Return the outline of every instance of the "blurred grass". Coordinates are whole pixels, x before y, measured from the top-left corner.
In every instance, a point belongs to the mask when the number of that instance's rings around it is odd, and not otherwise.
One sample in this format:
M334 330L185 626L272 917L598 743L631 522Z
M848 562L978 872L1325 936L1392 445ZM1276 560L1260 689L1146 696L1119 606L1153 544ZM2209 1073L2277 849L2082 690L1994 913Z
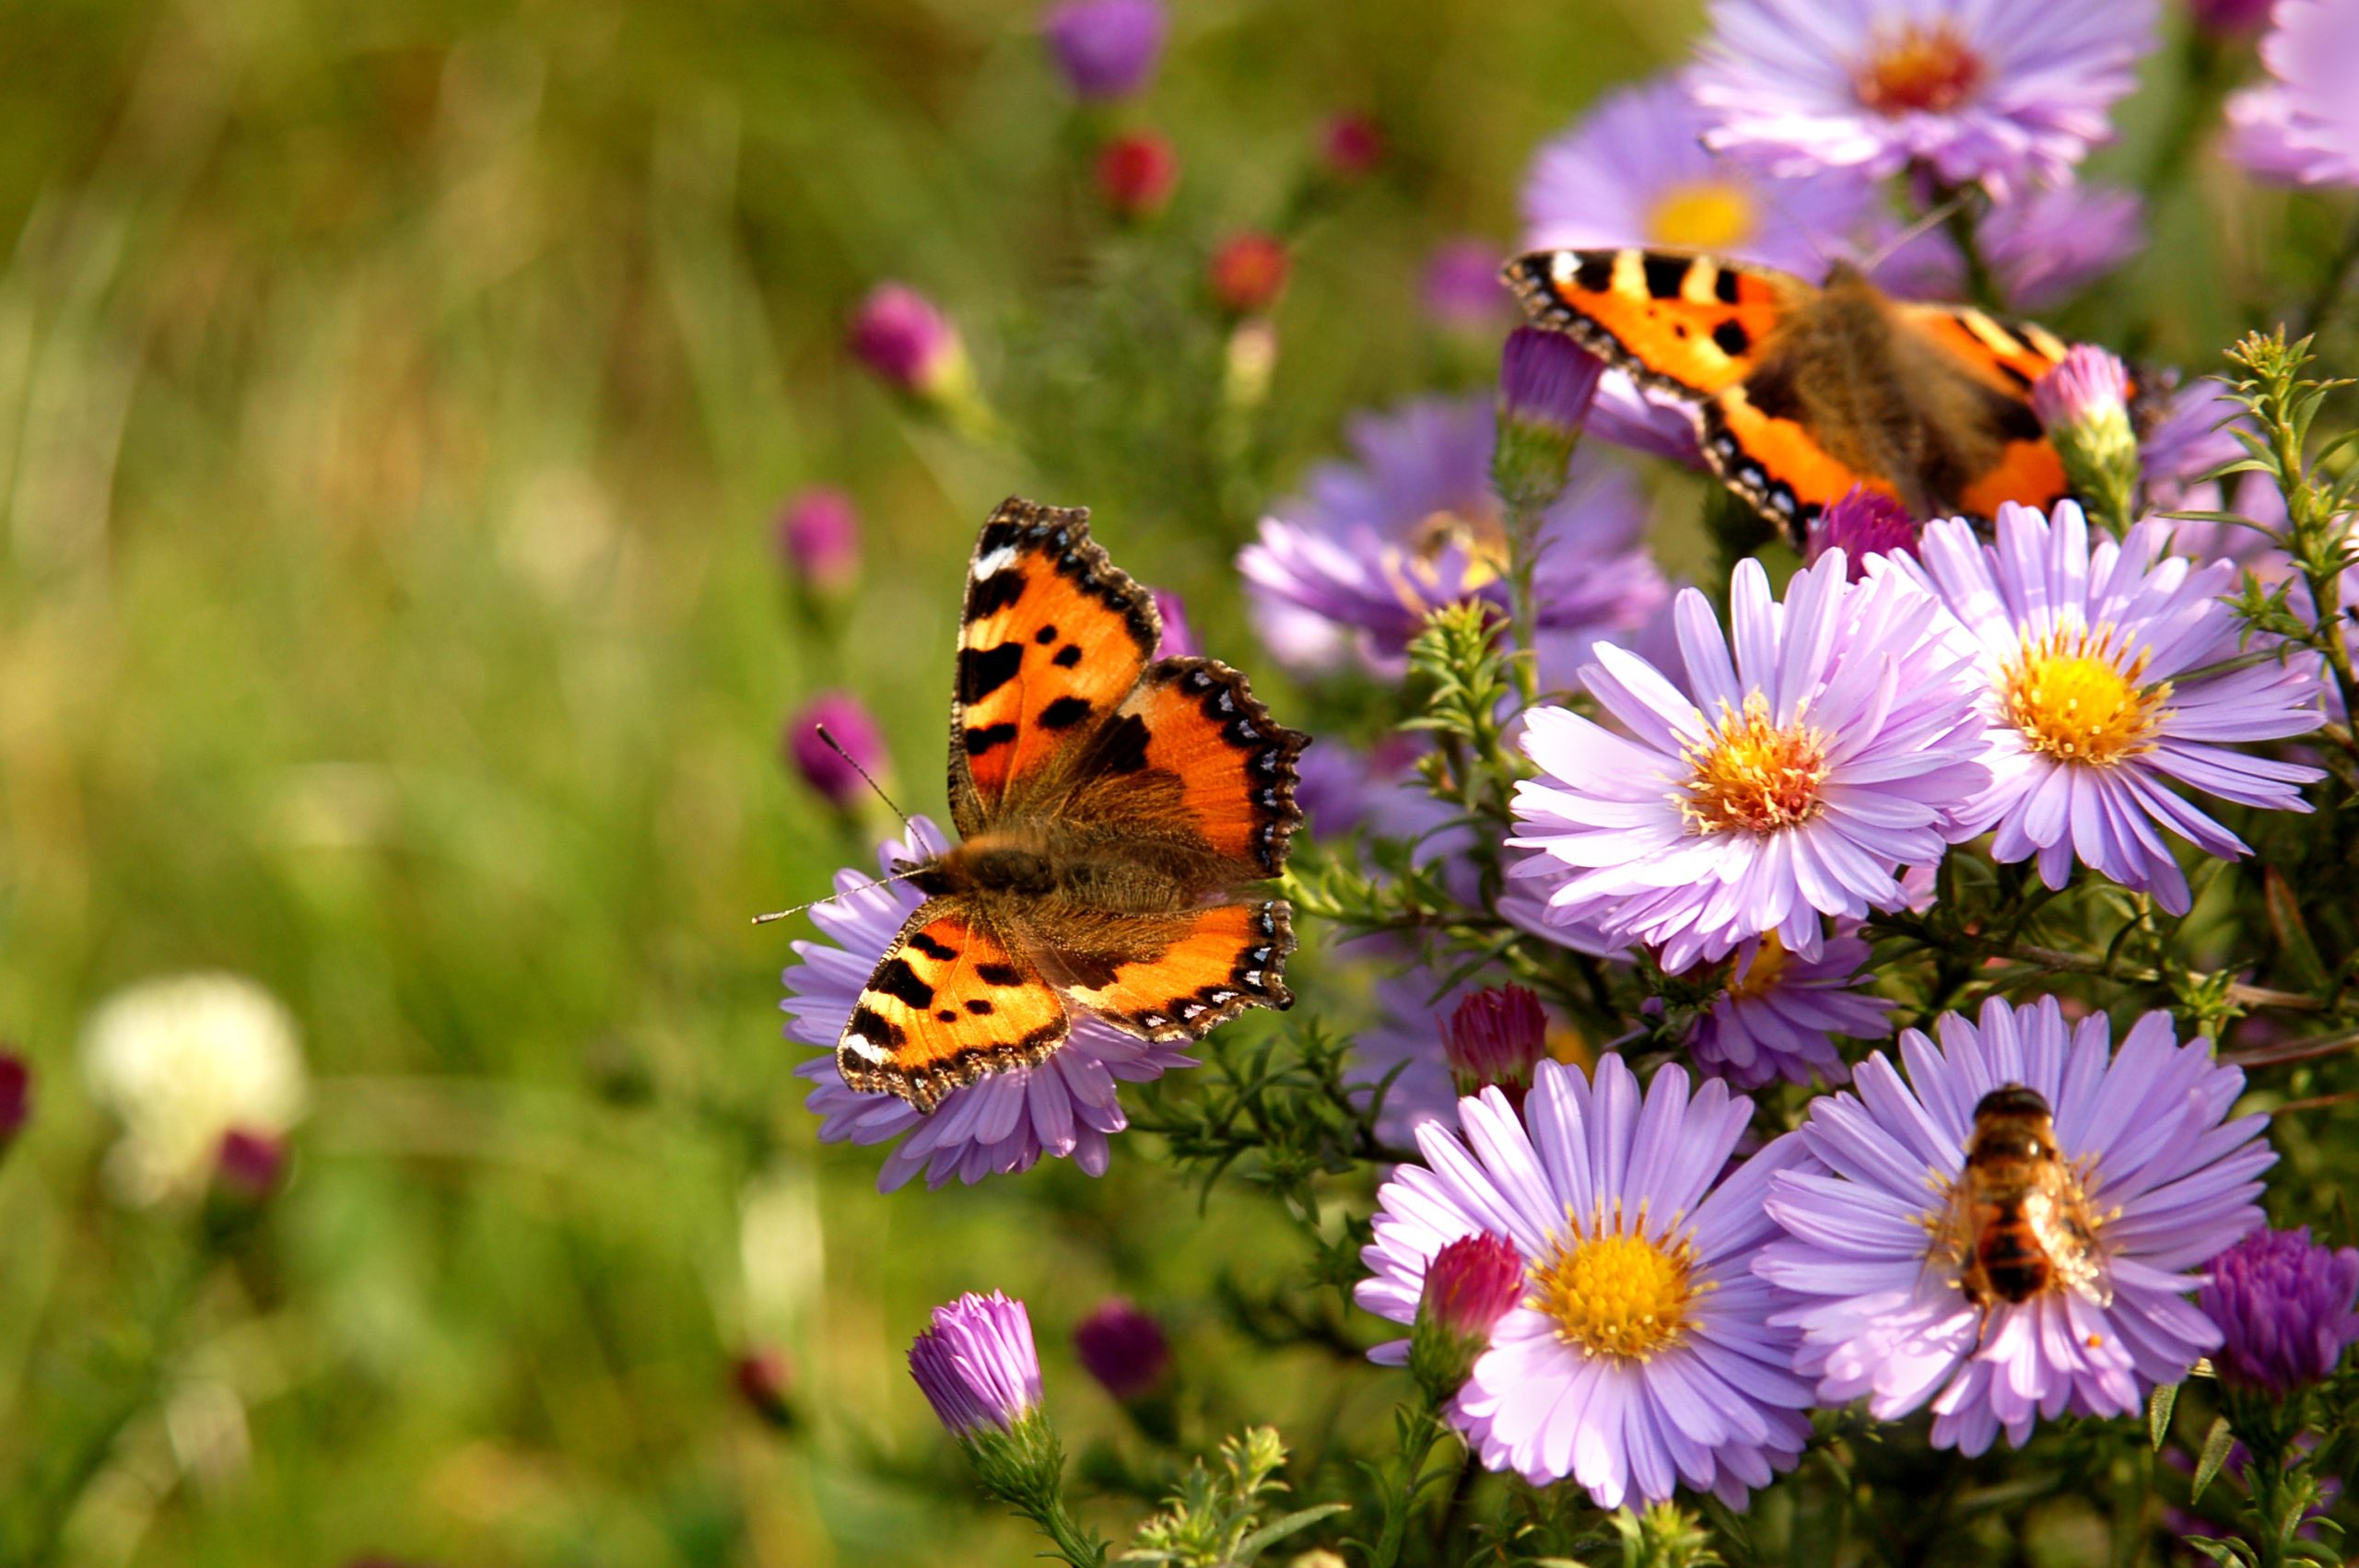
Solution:
M1102 1292L1122 1287L1177 1320L1192 1395L1217 1422L1276 1419L1316 1463L1324 1431L1387 1421L1388 1386L1332 1380L1319 1355L1215 1356L1212 1280L1231 1259L1289 1257L1268 1214L1229 1197L1202 1219L1126 1146L1097 1184L1061 1167L938 1196L874 1193L877 1152L817 1147L774 1011L788 936L745 917L817 894L833 866L869 858L778 766L780 720L822 678L854 686L886 720L907 804L934 813L957 586L975 522L1011 489L1091 504L1125 566L1183 589L1224 650L1242 627L1203 486L1156 462L1163 409L1123 401L1097 325L1152 360L1154 335L1092 278L1079 129L1047 76L1024 5L519 5L84 4L14 7L0 87L0 1024L43 1072L38 1119L0 1173L0 1474L90 1411L121 1326L175 1244L170 1224L111 1211L91 1176L107 1131L77 1090L71 1049L80 1018L109 988L159 971L214 965L255 975L296 1008L320 1090L263 1245L209 1276L170 1352L157 1408L132 1422L69 1523L71 1562L312 1565L371 1551L470 1565L1027 1562L1027 1537L968 1508L969 1486L902 1373L899 1354L933 1302L998 1285L1035 1302L1057 1411L1076 1451L1121 1425L1070 1361L1064 1334ZM1440 353L1415 320L1418 266L1449 233L1513 234L1513 185L1532 146L1594 93L1684 50L1694 6L1488 4L1187 6L1146 115L1176 135L1188 168L1175 233L1265 221L1332 111L1372 111L1393 149L1386 173L1320 220L1285 304L1266 465L1282 479L1331 442L1343 412L1473 368ZM964 448L904 418L839 353L849 305L882 275L919 283L965 322L988 381L1045 375L1096 435L1022 459ZM820 480L851 486L869 524L873 581L824 647L785 614L767 523L783 493ZM783 1439L755 1425L728 1389L728 1357L757 1339L791 1349L809 1423ZM1140 277L1182 288L1195 262L1147 248Z

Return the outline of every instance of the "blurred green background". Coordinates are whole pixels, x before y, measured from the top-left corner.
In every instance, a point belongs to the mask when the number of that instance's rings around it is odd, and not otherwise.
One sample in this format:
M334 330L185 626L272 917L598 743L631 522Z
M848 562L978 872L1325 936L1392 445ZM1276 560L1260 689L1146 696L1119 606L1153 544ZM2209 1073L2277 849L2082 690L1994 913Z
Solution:
M1031 1299L1068 1444L1119 1437L1121 1418L1071 1362L1071 1323L1117 1287L1169 1316L1205 1437L1246 1414L1278 1421L1310 1462L1334 1431L1389 1422L1390 1385L1334 1377L1349 1349L1255 1359L1215 1333L1218 1271L1284 1281L1298 1250L1252 1202L1223 1194L1203 1216L1122 1141L1102 1183L1056 1163L974 1190L874 1192L880 1151L817 1146L775 1009L793 925L750 929L748 914L812 897L867 848L779 763L780 720L817 685L851 686L884 718L905 803L935 814L957 592L975 525L1010 490L1097 509L1099 534L1134 574L1183 589L1214 651L1244 652L1229 554L1254 509L1332 444L1347 409L1488 370L1419 319L1419 271L1435 243L1467 231L1507 245L1526 157L1600 88L1682 56L1696 24L1692 4L1180 5L1162 75L1143 103L1089 121L1058 89L1024 4L229 3L126 5L11 6L0 73L0 1028L41 1073L37 1115L0 1174L0 1474L70 1483L61 1560L80 1563L804 1564L1028 1562L1029 1535L985 1513L900 1365L933 1303L994 1285ZM96 1000L144 976L215 965L254 976L295 1010L316 1084L288 1188L159 1339L141 1320L193 1222L119 1210L97 1177L111 1129L79 1087L73 1043ZM1215 238L1275 219L1343 111L1382 126L1386 163L1302 225L1267 416L1237 465L1206 473L1201 437L1219 339L1192 292ZM853 302L886 276L924 288L960 322L987 386L1021 386L1048 453L968 444L903 411L842 352ZM848 486L867 520L870 579L831 631L792 615L769 537L780 498L814 482ZM1158 229L1110 243L1087 186L1088 149L1115 123L1162 127L1185 164L1178 204ZM780 1434L735 1398L731 1358L758 1343L792 1355L802 1424Z

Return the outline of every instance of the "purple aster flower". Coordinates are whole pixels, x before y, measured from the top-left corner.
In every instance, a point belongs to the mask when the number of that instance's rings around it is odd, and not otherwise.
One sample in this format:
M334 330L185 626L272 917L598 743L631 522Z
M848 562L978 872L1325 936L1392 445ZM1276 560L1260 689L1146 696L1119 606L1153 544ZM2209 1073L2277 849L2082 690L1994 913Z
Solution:
M1195 1065L1180 1046L1135 1040L1092 1018L1076 1019L1068 1041L1040 1065L994 1074L952 1092L929 1117L893 1095L857 1092L842 1082L831 1053L873 969L922 897L900 881L865 888L869 876L850 868L836 875L837 897L812 908L812 918L828 942L796 942L799 963L784 971L789 1036L828 1052L795 1070L813 1083L805 1106L821 1117L821 1140L869 1144L902 1140L879 1170L878 1189L891 1191L922 1172L933 1188L955 1179L970 1185L992 1174L1027 1170L1044 1154L1072 1158L1086 1174L1103 1175L1110 1154L1109 1136L1128 1125L1116 1094L1118 1081L1147 1082L1174 1068ZM889 873L896 860L919 860L947 847L937 827L922 816L911 820L909 842L886 842L878 851L881 872Z
M1582 118L1540 147L1522 188L1525 249L1646 247L1704 251L1818 277L1832 255L1845 252L1871 211L1874 192L1870 182L1853 170L1813 169L1808 180L1779 180L1709 151L1701 139L1710 124L1675 73L1663 73L1648 82L1603 94Z
M1699 1071L1750 1091L1781 1077L1798 1083L1846 1082L1850 1072L1831 1037L1882 1038L1890 1032L1885 1016L1893 1003L1864 989L1870 944L1852 935L1831 938L1817 960L1796 957L1773 934L1738 948L1722 990L1694 1027L1687 1047Z
M840 691L825 691L815 696L788 723L783 745L788 759L799 776L831 806L839 811L850 810L863 799L869 787L860 775L861 767L876 777L889 766L885 743L876 724L855 696ZM822 729L843 750L839 752L821 736Z
M2165 1013L2145 1014L2112 1052L2109 1022L2100 1013L2069 1026L2053 997L2019 1009L1993 997L1974 1024L1953 1012L1939 1020L1940 1046L1916 1029L1900 1036L1901 1071L1880 1051L1857 1069L1854 1090L1815 1099L1802 1135L1826 1170L1789 1170L1775 1177L1766 1211L1789 1235L1762 1249L1755 1273L1811 1300L1772 1321L1803 1332L1797 1370L1817 1380L1820 1399L1838 1403L1866 1395L1873 1417L1891 1421L1931 1402L1933 1444L1978 1456L2001 1430L2020 1447L2036 1422L2067 1412L2118 1417L2138 1411L2152 1387L2181 1380L2222 1335L2185 1297L2199 1281L2188 1272L2261 1222L2254 1199L2273 1153L2260 1139L2266 1117L2224 1119L2244 1083L2240 1071L2214 1063L2207 1038L2179 1044ZM2066 1203L2086 1216L2090 1281L2076 1288L2052 1256L2049 1281L2016 1298L1971 1299L1964 1280L1980 1238L1957 1194L1980 1103L2002 1085L2033 1092L2049 1109Z
M1520 1121L1496 1089L1460 1103L1463 1140L1435 1123L1417 1131L1425 1165L1401 1165L1382 1188L1356 1302L1395 1323L1414 1324L1438 1257L1460 1237L1485 1232L1508 1241L1525 1264L1523 1299L1502 1316L1448 1413L1486 1465L1542 1486L1571 1476L1604 1508L1669 1498L1679 1484L1711 1492L1732 1507L1798 1458L1808 1433L1809 1387L1789 1371L1798 1341L1772 1317L1792 1300L1752 1274L1752 1258L1775 1232L1762 1207L1772 1175L1807 1158L1794 1138L1781 1138L1732 1169L1726 1168L1753 1108L1715 1080L1690 1094L1688 1076L1675 1065L1659 1069L1645 1094L1619 1056L1606 1055L1591 1078L1555 1062L1543 1062ZM1380 1363L1406 1363L1411 1341L1395 1340L1370 1352Z
M910 1371L945 1429L962 1441L989 1431L1010 1432L1040 1407L1042 1397L1040 1371L1028 1315L1024 1305L996 1291L988 1296L969 1293L933 1311L930 1327L917 1336L909 1352Z
M2196 486L2215 470L2244 456L2245 450L2232 432L2232 427L2248 426L2243 408L2229 398L2218 381L2208 378L2180 386L2174 372L2165 371L2158 391L2142 396L2139 402L2156 408L2139 439L2143 484L2149 504L2160 509L2219 509L2192 499Z
M2331 1375L2347 1347L2359 1338L2359 1250L2315 1246L2306 1228L2255 1231L2210 1261L2210 1277L2198 1294L2198 1305L2224 1338L2211 1360L2224 1385L2258 1390L2278 1398Z
M1507 532L1490 477L1496 420L1486 398L1469 398L1416 400L1388 415L1362 416L1351 429L1357 462L1324 464L1311 472L1304 493L1282 504L1238 558L1265 642L1282 661L1311 669L1347 647L1375 673L1398 677L1406 668L1405 650L1430 610L1472 598L1508 609ZM1664 595L1663 580L1640 544L1646 509L1628 475L1577 455L1571 482L1543 519L1535 579L1543 671L1572 668L1597 637L1637 624Z
M1884 558L1856 584L1839 550L1795 575L1780 607L1758 561L1740 562L1731 588L1732 638L1724 635L1703 594L1684 590L1676 605L1685 688L1628 651L1601 643L1580 679L1625 734L1556 707L1533 710L1521 743L1543 775L1517 787L1518 847L1541 851L1510 873L1539 880L1552 921L1592 923L1603 937L1661 947L1662 966L1675 973L1773 930L1800 957L1823 956L1822 915L1856 919L1905 900L1895 870L1937 861L1956 833L1950 808L1988 783L1966 661L1946 640L1929 594Z
M1074 1328L1075 1353L1086 1371L1117 1400L1128 1403L1147 1396L1160 1386L1170 1370L1172 1356L1168 1338L1156 1319L1122 1296L1106 1300Z
M1090 100L1111 100L1133 96L1144 88L1157 65L1168 22L1160 0L1072 0L1050 9L1043 18L1042 32L1053 62L1074 97Z
M1806 177L1832 168L1879 176L1919 165L1950 184L1979 182L2001 201L2025 183L2064 182L2091 147L2110 138L2109 105L2133 87L2133 64L2156 41L2154 0L2086 0L2069 6L2044 0L1715 0L1710 13L1714 29L1693 81L1695 97L1714 121L1708 145L1756 160L1774 173Z
M2015 309L2030 311L2054 308L2125 263L2146 244L2142 200L2136 193L2089 181L2030 191L1991 207L1979 220L1977 240L2001 295ZM1965 292L1965 266L1955 245L1940 230L1930 230L1901 245L1875 275L1893 293L1918 298L1954 299Z
M1504 258L1502 248L1482 239L1460 238L1444 241L1430 254L1423 275L1422 297L1426 313L1437 325L1454 332L1487 332L1507 317L1511 298L1498 277Z
M814 486L791 498L780 510L776 524L776 542L780 558L796 579L823 593L839 592L849 587L859 572L861 546L859 514L849 494L833 486Z
M2274 79L2233 96L2227 107L2230 156L2258 175L2282 181L2306 185L2359 186L2359 97L2350 87L2359 73L2359 10L2343 0L2279 0L2272 13L2272 29L2259 45L2260 57Z
M2049 518L2009 502L1999 509L1996 545L1983 545L1969 523L1954 519L1933 523L1919 543L1922 566L1974 647L1978 707L1988 725L1990 785L1963 811L1973 831L1997 829L1991 853L2003 863L2036 857L2044 883L2060 889L2076 860L2130 887L2148 890L2174 915L2189 909L2189 886L2157 829L2165 826L2210 854L2231 859L2248 852L2240 838L2168 786L2175 781L2259 809L2308 811L2297 790L2322 776L2318 769L2230 750L2233 743L2304 735L2321 722L2317 660L2305 654L2218 673L2188 675L2269 642L2247 638L2236 613L2219 598L2236 577L2226 562L2201 568L2161 555L2166 525L2140 522L2119 544L2102 533L2093 547L2080 507L2067 500Z
M1162 633L1155 652L1156 659L1202 656L1203 649L1187 616L1183 601L1176 592L1158 588L1150 591L1161 620Z
M1899 501L1880 492L1856 486L1810 521L1805 547L1805 564L1813 565L1832 549L1844 552L1850 579L1856 582L1867 575L1869 561L1877 556L1913 554L1921 526Z

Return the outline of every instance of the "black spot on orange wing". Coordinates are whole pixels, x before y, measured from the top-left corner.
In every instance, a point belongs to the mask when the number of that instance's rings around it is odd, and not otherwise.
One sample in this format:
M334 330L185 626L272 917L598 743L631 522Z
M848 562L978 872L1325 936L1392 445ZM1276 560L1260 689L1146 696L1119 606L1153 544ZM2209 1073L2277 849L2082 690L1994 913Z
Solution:
M1151 598L1089 539L1086 509L1049 508L1012 497L983 525L971 560L954 706L950 793L953 816L962 837L973 837L1025 790L1045 788L1095 728L1092 721L1110 715L1136 683L1161 633ZM1078 651L1071 660L1041 651L1062 640Z
M1303 819L1294 799L1299 757L1309 737L1278 724L1252 695L1243 674L1216 661L1191 658L1158 661L1082 760L1080 774L1147 770L1178 781L1177 801L1158 794L1154 810L1177 814L1178 821L1141 826L1181 826L1219 856L1221 872L1231 884L1275 875L1282 872L1292 835ZM1125 802L1121 792L1100 790L1086 797L1091 813L1120 820Z
M1814 293L1804 281L1770 270L1695 254L1626 250L1539 252L1511 261L1502 275L1534 324L1564 332L1651 390L1691 401L1710 396L1744 378L1766 343Z
M1284 963L1296 947L1288 906L1279 900L1221 905L1178 914L1131 919L1113 928L1124 939L1110 951L1086 955L1066 952L1044 954L1043 963L1061 968L1055 977L1070 1000L1135 1036L1166 1041L1195 1039L1254 1005L1286 1010L1293 1000L1283 977Z
M1069 1013L1055 990L1022 955L1010 948L976 907L957 897L932 899L913 913L885 954L853 1009L839 1039L837 1059L840 1075L856 1091L892 1094L929 1112L951 1091L992 1072L1039 1063L1062 1043L1069 1030Z

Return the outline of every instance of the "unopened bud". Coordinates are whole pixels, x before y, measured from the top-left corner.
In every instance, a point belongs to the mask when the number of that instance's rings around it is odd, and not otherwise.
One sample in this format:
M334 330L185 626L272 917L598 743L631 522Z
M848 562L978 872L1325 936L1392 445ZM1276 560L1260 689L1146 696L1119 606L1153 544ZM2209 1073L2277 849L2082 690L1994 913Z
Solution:
M1548 1022L1534 991L1513 984L1473 991L1461 1000L1443 1027L1444 1051L1458 1094L1468 1096L1496 1084L1518 1105L1532 1081L1537 1062L1545 1056Z
M1846 555L1848 580L1858 582L1866 575L1865 560L1871 556L1914 555L1922 526L1899 501L1880 492L1856 486L1825 508L1810 524L1804 545L1805 565L1814 565L1829 549L1841 549Z
M1503 355L1497 405L1497 426L1492 468L1495 487L1508 506L1537 513L1552 504L1564 489L1574 448L1598 388L1604 364L1566 334L1525 326L1509 333Z
M1524 1281L1524 1261L1510 1242L1489 1233L1474 1233L1444 1245L1427 1266L1411 1337L1410 1369L1420 1386L1437 1403L1450 1398L1460 1387L1489 1344L1493 1328L1521 1298Z
M2133 515L2141 468L2138 444L2129 408L2130 380L2120 359L2103 349L2083 344L2070 350L2063 360L2034 384L2032 404L2062 463L2069 482L2088 500L2102 520L2118 529L2126 529Z

